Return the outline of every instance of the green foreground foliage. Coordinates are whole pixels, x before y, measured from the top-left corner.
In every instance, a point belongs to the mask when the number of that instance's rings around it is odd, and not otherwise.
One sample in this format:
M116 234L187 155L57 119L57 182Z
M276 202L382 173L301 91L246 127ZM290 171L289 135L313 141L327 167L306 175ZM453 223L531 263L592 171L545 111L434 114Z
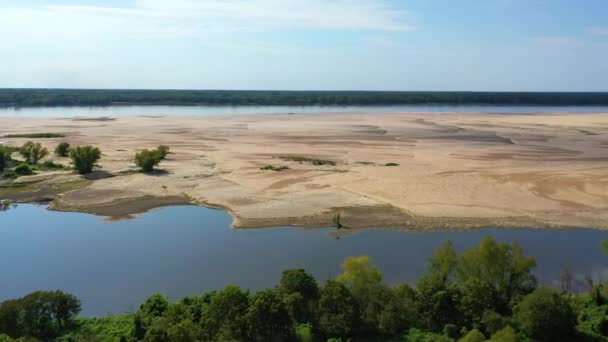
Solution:
M81 304L72 296L59 292L37 292L16 300L9 300L0 304L0 342L14 339L72 341L367 341L450 342L579 341L608 341L608 287L597 283L589 293L576 295L537 285L531 272L535 265L534 259L523 255L520 245L499 243L488 236L476 247L458 253L450 242L437 249L429 262L427 272L413 287L406 283L390 286L382 282L382 274L367 256L346 258L342 266L344 273L320 286L313 276L300 269L284 270L278 286L253 293L231 285L222 290L209 292L170 303L165 296L157 294L147 299L134 314L117 315L100 318L75 318Z

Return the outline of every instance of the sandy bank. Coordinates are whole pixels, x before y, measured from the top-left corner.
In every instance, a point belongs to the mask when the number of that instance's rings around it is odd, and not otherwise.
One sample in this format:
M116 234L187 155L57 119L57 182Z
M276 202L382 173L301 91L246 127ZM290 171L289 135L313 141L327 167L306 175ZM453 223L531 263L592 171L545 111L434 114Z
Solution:
M321 226L339 224L345 227L404 227L412 229L461 229L490 226L507 227L579 227L608 228L608 114L491 115L487 114L370 113L358 114L263 115L198 117L118 117L113 120L0 118L0 134L43 132L63 132L67 138L38 140L52 149L60 140L75 144L92 144L100 147L103 153L101 164L107 176L89 179L63 173L38 176L17 189L11 186L0 187L0 199L30 201L42 198L52 201L51 208L115 216L137 213L159 206L189 202L225 208L233 215L236 227L263 227L281 225ZM165 171L150 175L134 173L133 156L137 150L154 147L160 144L170 145L172 153L160 167ZM293 156L334 161L336 165L318 165L290 160ZM267 165L289 167L281 172L260 170ZM8 144L21 145L26 139L1 138Z

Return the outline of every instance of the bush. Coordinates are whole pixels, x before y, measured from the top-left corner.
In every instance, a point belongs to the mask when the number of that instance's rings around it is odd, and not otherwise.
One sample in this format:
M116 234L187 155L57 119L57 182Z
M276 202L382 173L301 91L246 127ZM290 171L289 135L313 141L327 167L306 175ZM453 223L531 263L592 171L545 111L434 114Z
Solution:
M3 172L6 166L7 158L4 150L2 149L0 149L0 172Z
M11 134L4 136L7 138L60 138L65 137L65 135L61 133L27 133L23 134Z
M32 169L28 164L24 163L19 165L14 169L14 173L20 176L32 175L33 174L33 170Z
M135 164L142 169L143 172L149 172L153 171L154 167L160 163L161 159L161 153L157 150L149 150L145 149L135 155Z
M386 163L385 166L390 167L399 166L400 164L392 162L388 163Z
M465 336L458 340L458 342L481 342L486 341L486 339L484 335L479 330L475 329L474 329L470 331L465 335Z
M533 292L526 296L515 308L514 320L522 331L529 337L543 341L553 341L566 339L574 334L577 318L569 299L563 297L554 290L547 288L538 288Z
M83 174L91 173L94 167L101 156L101 152L98 147L88 146L79 146L75 148L70 150L70 157L75 169L78 173Z
M282 171L289 169L290 168L286 166L282 166L276 167L271 165L267 165L265 166L260 168L260 170L262 170L267 171L267 170L279 172Z
M70 148L70 144L66 142L62 142L58 144L54 151L57 156L62 157L67 157L69 153Z
M159 145L157 148L157 150L159 154L161 160L164 160L169 153L170 148L168 147L170 146L163 145Z
M41 159L48 155L48 150L39 143L35 143L28 141L19 149L19 153L24 157L25 161L31 164L37 164L39 161Z

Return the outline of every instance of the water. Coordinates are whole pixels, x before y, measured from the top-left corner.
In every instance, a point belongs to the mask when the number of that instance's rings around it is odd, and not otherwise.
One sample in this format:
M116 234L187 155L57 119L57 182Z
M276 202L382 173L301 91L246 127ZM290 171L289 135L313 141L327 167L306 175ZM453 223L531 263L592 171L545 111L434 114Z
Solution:
M229 228L230 216L222 211L193 206L180 206L158 209L132 220L107 223L102 218L85 214L52 212L41 206L25 204L0 213L0 274L4 277L0 284L0 300L15 298L36 290L62 289L78 296L83 302L83 316L96 316L133 310L149 295L159 292L167 295L173 300L189 295L234 284L254 290L273 286L279 282L281 271L291 268L305 268L321 282L340 273L339 263L347 256L370 255L384 273L384 279L391 284L407 281L412 283L425 272L426 262L433 250L449 239L460 249L475 245L487 234L501 241L522 243L525 253L537 257L538 266L535 272L543 284L555 284L562 264L569 263L579 276L586 274L597 276L608 263L608 258L602 255L599 242L608 238L608 233L594 230L490 230L463 232L410 233L395 231L366 231L338 239L329 236L330 229L279 228L255 230L236 230Z
M100 107L50 107L28 108L0 108L0 117L106 117L152 115L167 115L200 116L215 115L248 114L321 113L389 112L430 112L437 113L448 112L471 113L477 112L492 113L509 113L520 114L558 112L581 113L591 113L608 112L608 106L492 106L470 105L457 106L453 105L398 105L394 106L122 106Z

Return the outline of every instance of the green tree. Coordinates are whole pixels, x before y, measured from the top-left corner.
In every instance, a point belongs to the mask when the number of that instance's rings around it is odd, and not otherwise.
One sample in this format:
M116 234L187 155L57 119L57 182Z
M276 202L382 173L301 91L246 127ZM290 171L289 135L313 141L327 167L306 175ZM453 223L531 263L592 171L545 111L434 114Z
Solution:
M497 332L493 335L489 341L490 342L518 342L519 340L514 329L510 326L506 326L506 327Z
M481 342L486 341L486 338L483 333L476 329L472 329L472 330L468 332L465 336L459 339L458 342Z
M608 240L605 240L601 242L603 253L608 255Z
M60 157L66 157L69 155L70 145L69 143L65 142L60 142L56 147L54 151L55 154Z
M168 329L167 334L167 341L172 342L193 342L200 341L201 331L199 326L195 324L190 320L185 320L173 325Z
M26 162L32 164L36 164L43 158L48 155L48 150L39 143L35 143L28 141L19 149L19 153L22 155Z
M203 340L246 340L248 330L246 316L249 305L249 293L245 290L241 290L238 286L229 285L224 290L216 292L203 307L201 321L201 326L203 333Z
M152 172L155 166L159 164L162 158L158 150L149 150L145 149L135 154L135 164L142 169L143 172Z
M159 145L156 150L158 151L160 159L162 160L166 159L166 157L169 153L170 149L169 146L163 145Z
M542 341L547 341L566 340L573 337L577 320L576 314L569 299L562 296L554 290L547 288L538 288L528 295L515 307L514 320L522 331L529 337Z
M143 303L135 314L132 335L136 340L141 340L148 335L148 330L155 325L154 323L164 315L169 306L167 298L159 294L156 294L151 296ZM156 325L153 333L151 333L148 339L162 338L165 333L163 332L164 326L162 325Z
M291 320L286 306L275 290L263 290L258 292L251 298L248 310L246 316L248 322L250 338L255 341L282 341L287 340L295 336L293 329Z
M5 151L1 146L0 149L0 173L3 172L6 166L8 157L7 158L7 154Z
M417 299L419 311L418 314L421 325L430 330L440 332L446 324L452 324L461 325L463 318L459 306L461 293L457 286L447 283L445 274L438 272L424 275L420 278L417 284Z
M465 286L470 297L480 297L474 301L477 310L493 309L501 314L510 314L510 306L514 300L532 292L536 286L536 280L531 271L536 265L534 258L524 256L521 247L517 244L510 245L505 243L498 243L491 237L485 237L477 247L466 250L458 260L456 271L456 279ZM483 311L469 312L478 318Z
M378 334L381 316L384 312L384 324L387 331L393 330L388 328L390 324L389 320L398 318L388 316L393 312L386 310L387 304L393 300L393 297L390 289L381 283L382 277L382 273L373 265L370 257L366 256L349 257L342 263L343 273L338 276L336 280L347 286L357 302L360 312L362 321L360 332L367 334Z
M314 321L314 313L316 302L319 297L319 290L318 285L314 277L307 273L302 269L285 270L282 274L279 286L279 290L282 295L291 316L296 322L301 323L310 322Z
M318 307L318 323L320 331L326 338L336 337L341 338L348 338L354 334L358 324L358 319L359 315L356 301L348 289L340 282L330 280L320 289L320 297Z
M79 146L70 150L70 157L75 168L78 173L83 174L91 173L98 160L101 158L101 152L98 147L88 146Z

